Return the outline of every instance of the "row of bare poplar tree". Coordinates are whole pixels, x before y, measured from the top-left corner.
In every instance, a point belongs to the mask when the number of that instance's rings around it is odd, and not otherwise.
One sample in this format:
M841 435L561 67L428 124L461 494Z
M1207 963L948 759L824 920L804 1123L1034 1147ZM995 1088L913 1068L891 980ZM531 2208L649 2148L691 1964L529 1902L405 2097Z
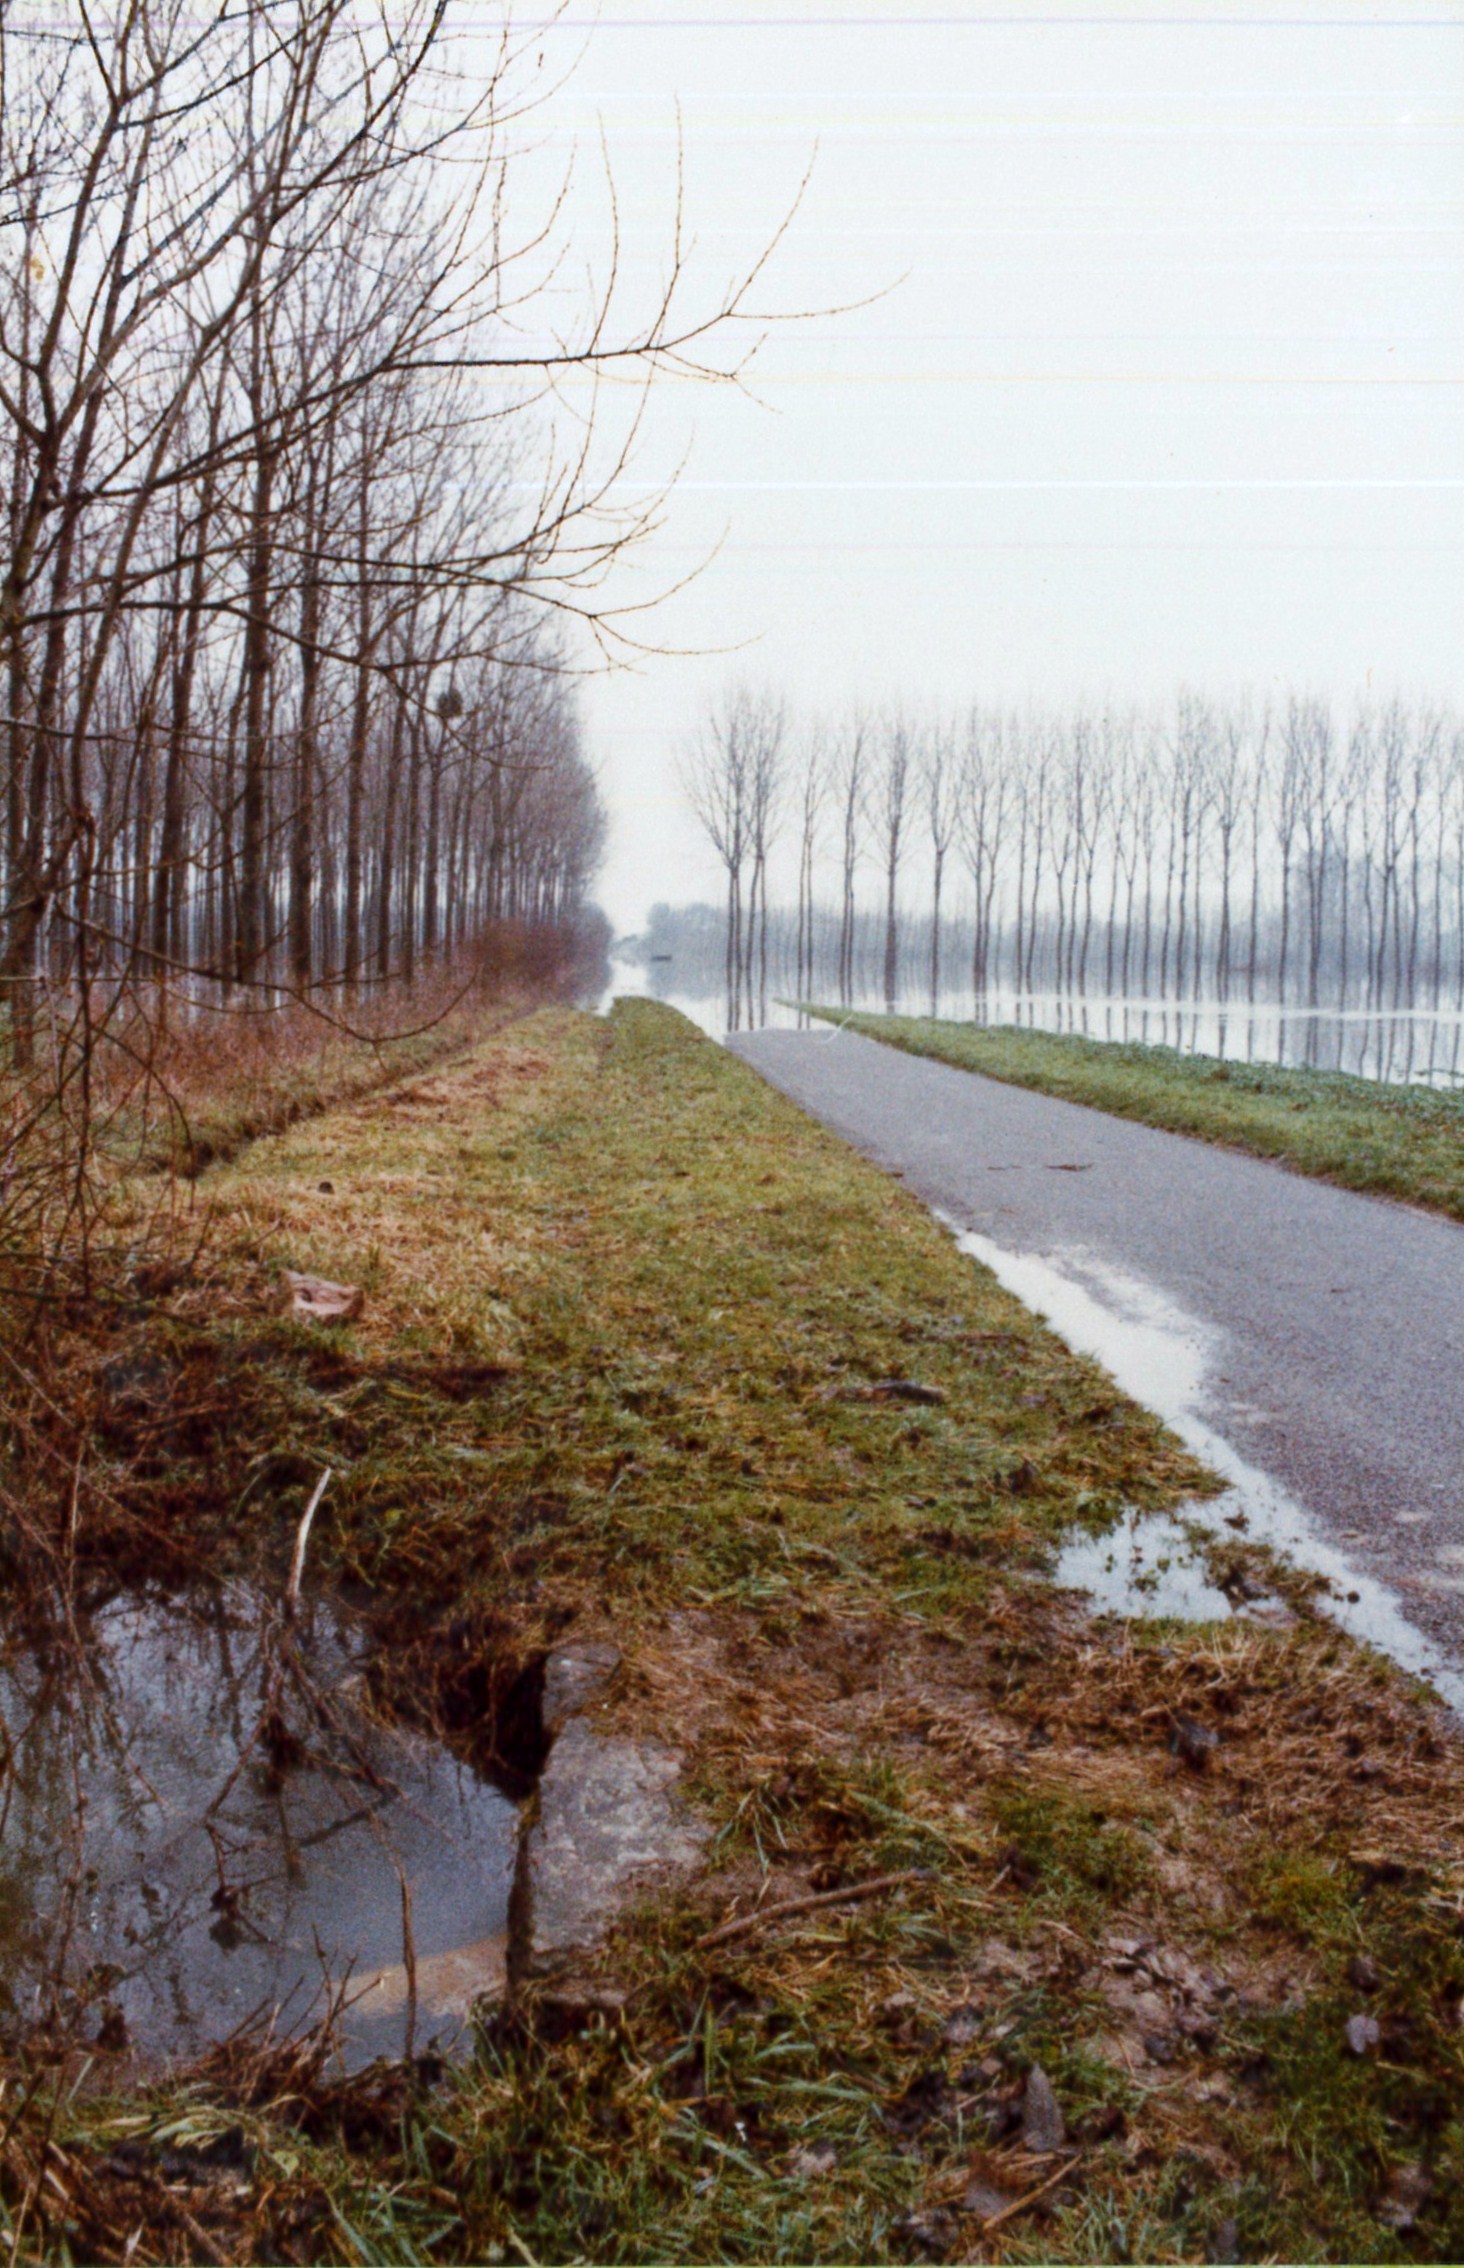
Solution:
M1186 691L1161 712L971 708L960 717L858 716L793 732L786 704L775 695L736 689L689 748L682 772L689 799L726 871L725 974L733 1017L768 991L769 873L797 881L791 977L803 999L831 980L845 1004L855 996L860 869L874 869L881 903L883 995L893 1005L902 979L902 928L919 927L932 1004L941 992L952 878L959 877L970 982L978 997L998 988L1182 999L1232 998L1372 1008L1464 1006L1464 725L1437 709L1390 701L1340 715L1323 699L1217 702Z
M578 300L557 272L555 195L521 221L515 117L536 57L447 0L226 0L7 0L0 10L0 424L7 550L0 592L0 1012L16 1062L31 1058L40 1002L169 983L178 998L250 988L257 999L405 977L503 915L555 922L578 906L600 850L603 814L578 736L563 624L591 621L607 569L656 506L616 507L635 406L607 433L592 401L606 374L632 379L633 399L667 362L700 370L698 343L738 317L737 291L683 321L676 247L654 306L622 317L615 286ZM572 420L552 413L563 381L579 386Z

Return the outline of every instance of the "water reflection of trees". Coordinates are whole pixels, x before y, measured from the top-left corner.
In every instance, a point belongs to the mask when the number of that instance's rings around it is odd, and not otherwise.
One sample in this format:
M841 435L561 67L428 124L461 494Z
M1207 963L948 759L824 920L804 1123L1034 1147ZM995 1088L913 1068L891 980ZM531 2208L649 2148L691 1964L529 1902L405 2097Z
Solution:
M473 1859L462 1936L470 1943L501 1923L515 1812L505 1797L433 1744L377 1724L358 1708L355 1656L324 1607L289 1625L253 1596L204 1593L184 1603L122 1598L47 1641L12 1638L1 1666L0 2019L16 2036L188 2052L258 2019L287 2031L321 2018L350 2043L374 2016L343 2022L352 1973L415 1957L407 1879L416 1876L419 1924L455 1943L464 1891L452 1877ZM448 1853L455 1860L441 1889L429 1877Z

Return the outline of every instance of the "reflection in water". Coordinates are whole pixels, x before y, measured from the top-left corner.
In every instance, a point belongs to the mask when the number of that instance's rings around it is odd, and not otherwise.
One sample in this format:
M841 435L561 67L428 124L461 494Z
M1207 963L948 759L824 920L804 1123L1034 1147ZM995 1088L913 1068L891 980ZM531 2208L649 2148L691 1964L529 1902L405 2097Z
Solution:
M286 2030L318 2016L343 1985L352 2001L340 2023L343 2052L351 2065L407 2045L411 1949L416 1969L415 2043L422 2045L500 1977L518 1814L505 1797L428 1740L374 1724L361 1709L361 1669L349 1632L320 1609L296 1632L297 1675L262 1634L257 1602L240 1593L189 1603L120 1599L91 1618L84 1657L12 1639L0 1664L0 1716L10 1753L0 1857L0 2009L10 2027L81 2005L87 2030L153 2058L180 2059L277 2010Z
M1170 1515L1147 1516L1131 1511L1099 1536L1077 1533L1063 1547L1053 1572L1059 1587L1084 1590L1099 1608L1128 1617L1165 1618L1195 1622L1227 1620L1233 1610L1227 1596L1208 1578L1193 1538L1182 1523Z
M976 997L969 987L943 989L934 1007L941 1020L991 1025L1011 1025L1114 1042L1159 1046L1229 1062L1264 1063L1337 1071L1397 1083L1423 1083L1447 1090L1464 1087L1464 1019L1457 1012L1329 1010L1211 1001L1182 1003L1053 993L1020 994L994 989ZM716 1038L733 1025L724 994L680 983L674 960L650 964L616 959L601 1006L620 995L655 997L677 1008ZM751 1023L772 1028L806 1028L812 1020L773 997L754 1004ZM920 1018L933 1012L929 992L915 988L896 997L895 1012ZM854 1006L862 1012L883 1012L883 994L868 986L856 993ZM744 1028L750 1019L744 1002L739 1019Z
M1101 1362L1123 1391L1159 1415L1207 1466L1230 1484L1223 1495L1186 1504L1185 1520L1219 1532L1240 1514L1251 1538L1274 1548L1294 1565L1322 1576L1327 1586L1317 1601L1334 1621L1426 1681L1454 1708L1464 1710L1464 1675L1450 1668L1440 1650L1408 1619L1395 1595L1320 1538L1303 1508L1281 1484L1240 1456L1206 1415L1207 1383L1215 1368L1212 1334L1152 1286L1082 1252L1065 1251L1059 1259L1011 1253L990 1239L944 1219L961 1249L991 1269L1003 1286L1045 1319L1072 1348Z
M599 1011L606 1014L616 997L653 998L679 1011L711 1037L720 1040L734 1026L724 993L678 990L674 963L648 965L617 958L611 961L609 980L598 1003ZM765 1028L814 1028L815 1020L775 999L768 999L755 1022Z

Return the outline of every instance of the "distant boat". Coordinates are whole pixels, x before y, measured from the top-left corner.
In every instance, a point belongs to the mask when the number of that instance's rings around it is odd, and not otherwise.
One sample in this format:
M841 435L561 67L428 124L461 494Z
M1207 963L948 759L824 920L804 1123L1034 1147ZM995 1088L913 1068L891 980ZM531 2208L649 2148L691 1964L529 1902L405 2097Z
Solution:
M673 960L673 955L669 953L653 953L649 958L654 963L669 963Z

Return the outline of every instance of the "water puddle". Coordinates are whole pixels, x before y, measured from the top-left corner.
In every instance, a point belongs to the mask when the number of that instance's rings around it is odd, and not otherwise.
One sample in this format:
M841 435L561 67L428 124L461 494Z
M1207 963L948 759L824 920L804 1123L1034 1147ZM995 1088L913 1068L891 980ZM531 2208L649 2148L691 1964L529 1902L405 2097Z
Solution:
M1072 1349L1100 1361L1124 1392L1159 1415L1201 1460L1230 1484L1225 1494L1185 1505L1184 1520L1232 1541L1238 1519L1251 1540L1268 1545L1298 1568L1318 1574L1327 1586L1317 1601L1339 1625L1430 1684L1450 1706L1464 1713L1464 1676L1449 1666L1440 1649L1411 1622L1389 1588L1355 1569L1344 1554L1318 1536L1306 1512L1281 1484L1242 1457L1203 1414L1205 1380L1213 1368L1213 1335L1153 1287L1085 1253L1065 1253L1061 1265L1038 1255L1014 1253L940 1215L961 1250L990 1268L1005 1288L1046 1319Z
M1098 1609L1126 1617L1208 1622L1228 1619L1234 1610L1226 1593L1210 1580L1192 1534L1172 1515L1145 1516L1131 1511L1114 1527L1095 1537L1082 1532L1069 1538L1055 1563L1054 1578L1059 1587L1084 1590Z
M127 1597L88 1617L79 1647L10 1641L0 1659L0 2021L10 2030L58 2015L88 2038L156 2064L182 2061L250 2023L292 2031L336 2008L340 2052L348 2068L459 2032L471 2000L501 1984L519 1815L508 1798L430 1740L374 1723L362 1706L364 1646L348 1625L318 1605L286 1633L246 1592L186 1602Z

